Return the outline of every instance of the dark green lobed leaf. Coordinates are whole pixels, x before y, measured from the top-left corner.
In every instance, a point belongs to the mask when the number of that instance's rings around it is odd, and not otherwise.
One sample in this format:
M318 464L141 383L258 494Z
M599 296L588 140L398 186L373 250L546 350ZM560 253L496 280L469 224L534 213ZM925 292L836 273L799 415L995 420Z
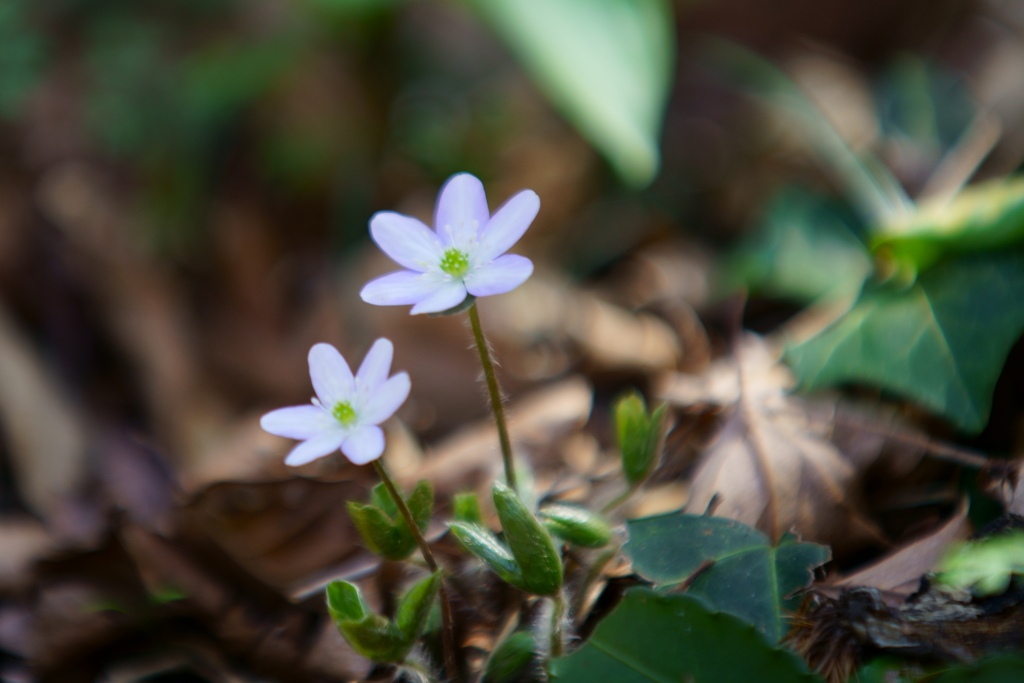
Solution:
M551 667L553 680L559 683L665 683L671 682L707 683L811 683L820 679L807 672L802 661L791 651L771 647L757 630L732 615L710 609L701 599L686 595L664 596L645 588L632 588L615 611L600 624L588 642L573 654L553 661Z
M829 549L815 544L797 542L793 536L786 534L774 548L765 535L734 520L677 513L628 522L631 539L624 550L632 557L634 571L660 585L672 585L686 580L704 564L706 569L693 578L687 593L701 596L714 608L736 615L755 625L770 642L778 642L787 632L784 610L795 610L800 599L791 596L813 580L813 570L829 559Z

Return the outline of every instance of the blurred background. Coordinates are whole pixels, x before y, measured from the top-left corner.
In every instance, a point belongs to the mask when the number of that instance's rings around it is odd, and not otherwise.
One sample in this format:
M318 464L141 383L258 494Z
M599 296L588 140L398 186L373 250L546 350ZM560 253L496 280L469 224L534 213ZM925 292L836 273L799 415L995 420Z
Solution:
M492 210L523 187L541 195L541 214L515 250L535 260L537 274L517 291L479 303L496 348L521 450L535 464L538 489L611 468L608 402L626 386L650 391L665 373L700 373L729 347L737 328L735 290L747 290L744 326L769 334L813 302L850 300L874 265L861 241L879 191L865 188L861 168L877 168L910 198L956 192L967 180L1004 179L1024 161L1024 3L1007 0L862 0L854 2L715 0L0 0L0 681L347 680L369 672L324 621L317 589L332 577L369 575L371 564L344 512L344 500L363 496L371 477L336 454L293 472L281 463L290 443L261 432L257 419L269 409L309 400L308 348L325 340L355 360L381 335L396 343L395 368L411 373L412 396L389 427L389 463L403 481L431 477L442 495L486 481L496 465L476 363L463 318L412 318L405 307L373 308L357 298L364 281L395 268L368 239L367 221L375 210L394 210L430 221L436 191L450 174L467 170L483 179ZM1019 447L1020 389L1004 374L988 429L970 443L1008 455ZM684 480L699 447L679 445L636 515L677 508L687 501ZM691 418L696 435L710 428L706 414ZM1005 372L1024 370L1014 352Z

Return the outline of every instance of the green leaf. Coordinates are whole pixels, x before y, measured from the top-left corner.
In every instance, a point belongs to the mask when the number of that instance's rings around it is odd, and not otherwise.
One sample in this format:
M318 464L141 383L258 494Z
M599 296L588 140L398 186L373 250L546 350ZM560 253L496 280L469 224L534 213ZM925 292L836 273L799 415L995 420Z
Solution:
M416 541L383 483L380 483L371 491L370 506L350 501L348 505L349 513L368 548L373 552L391 560L404 560L418 547ZM426 531L433 511L433 488L429 481L421 480L406 501L415 521L421 532Z
M994 535L974 541L959 544L952 549L942 561L934 578L935 582L959 590L970 590L976 595L984 596L1002 594L1007 590L1014 575L1024 574L1024 532L1018 531L1010 533Z
M441 586L442 576L441 570L437 571L414 584L399 602L396 612L395 622L410 646L419 638L425 628L433 604Z
M923 272L914 284L904 288L892 282L866 287L852 309L818 335L788 350L787 357L805 391L847 382L860 382L878 386L917 402L950 420L955 426L970 433L982 430L988 419L993 389L1007 354L1024 327L1024 252L1016 250L965 255L943 261Z
M772 546L767 536L752 528L730 519L676 513L668 515L628 521L630 540L626 547L636 572L660 585L676 584L688 579L703 565L703 570L694 577L687 593L701 596L714 608L736 615L755 625L770 642L778 642L787 631L784 610L795 610L800 600L790 595L812 582L814 569L829 560L829 549L816 544L798 543L792 535L784 535L777 546Z
M832 299L855 295L873 268L868 250L857 234L859 222L851 211L836 201L800 187L792 186L783 189L774 196L754 235L726 259L726 276L722 291L731 291L741 286L771 296L809 302L825 297Z
M562 563L560 555L548 531L512 489L497 481L492 487L493 500L501 523L505 541L522 574L523 588L538 595L554 595L562 586Z
M872 245L874 251L890 254L898 262L911 264L916 270L922 270L934 264L947 253L995 249L1019 242L1024 238L1024 174L977 184L964 189L951 200L939 199L919 204L917 210L877 226Z
M537 655L536 641L533 635L527 631L519 631L507 638L492 654L487 666L483 679L483 683L513 683L520 680L520 674L533 663Z
M17 116L25 99L39 83L42 77L47 55L47 42L44 36L31 25L29 11L34 3L23 0L8 0L0 3L0 118L12 118Z
M541 509L539 513L545 526L550 533L569 542L582 547L593 548L603 547L609 543L612 537L612 532L609 524L603 517L580 506L560 504L551 504Z
M503 580L518 587L524 587L522 573L515 559L507 548L487 529L479 525L462 522L451 522L448 527L467 551L484 562Z
M350 500L347 504L349 513L367 548L376 554L391 560L402 560L409 556L416 548L416 541L406 526L403 519L396 520L390 519L378 506L361 504Z
M1024 660L1016 657L1002 656L985 661L948 670L934 677L925 678L929 683L1003 683L1024 680Z
M433 513L434 501L434 493L432 485L428 480L420 480L407 500L407 504L414 519L421 532L425 532L430 522L431 517ZM399 517L404 529L405 525L404 519Z
M807 672L802 661L791 651L771 647L755 629L734 616L710 609L698 598L686 595L664 596L645 588L631 588L612 614L601 623L586 644L570 656L551 662L552 679L558 683L666 683L670 682L707 683L810 683L820 680Z
M370 612L357 586L344 581L338 580L332 582L327 586L326 595L328 609L335 621L363 621Z
M397 663L403 662L422 631L440 586L441 572L435 572L413 586L401 600L397 612L397 623L372 612L366 604L358 587L345 581L334 581L329 584L326 591L328 609L339 630L355 651L373 661Z
M509 44L541 88L569 120L606 156L623 180L632 186L643 187L654 179L659 166L659 136L675 60L674 27L670 2L663 0L471 0Z
M453 516L456 521L466 522L483 526L483 520L480 500L476 493L472 492L456 493L453 498Z

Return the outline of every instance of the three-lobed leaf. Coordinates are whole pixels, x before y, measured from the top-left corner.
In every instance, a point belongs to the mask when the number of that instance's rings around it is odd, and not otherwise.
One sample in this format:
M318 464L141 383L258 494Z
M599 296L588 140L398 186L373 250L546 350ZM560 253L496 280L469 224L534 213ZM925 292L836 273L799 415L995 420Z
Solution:
M569 656L553 660L551 664L552 679L557 683L665 683L669 681L684 681L691 683L810 683L820 679L808 673L802 661L793 652L772 647L755 628L736 617L710 608L699 598L687 595L666 596L645 588L631 588L611 615L602 622L586 644Z
M404 660L425 628L430 612L440 588L442 572L436 571L414 584L400 600L394 621L372 612L366 604L358 587L345 581L334 581L327 586L326 594L328 611L339 630L355 651L367 658L377 662L400 663Z
M379 484L371 491L370 504L366 505L351 501L347 505L350 516L367 546L374 553L391 560L404 560L416 549L417 544L414 537L383 484ZM429 481L421 480L410 495L406 502L420 531L425 531L429 523L433 510L433 488Z
M889 283L866 287L855 305L840 319L814 337L788 350L787 357L806 391L839 383L860 382L878 386L919 403L967 432L978 432L987 424L994 387L1007 354L1024 328L1024 250L1008 250L968 254L948 258L923 271L911 286Z
M662 586L674 585L692 579L687 592L701 597L716 609L736 615L755 625L770 642L778 642L787 632L785 612L795 610L800 600L792 595L812 581L813 570L829 560L829 549L819 545L799 542L791 535L784 535L776 546L764 534L737 521L723 518L675 513L669 515L633 520L628 523L630 536L626 549L638 574Z

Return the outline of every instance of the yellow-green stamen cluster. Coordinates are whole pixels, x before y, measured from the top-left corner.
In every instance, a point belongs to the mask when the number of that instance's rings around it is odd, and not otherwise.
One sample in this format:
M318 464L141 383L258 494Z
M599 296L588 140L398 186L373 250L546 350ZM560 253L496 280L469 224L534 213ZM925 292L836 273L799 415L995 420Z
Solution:
M469 269L469 260L467 254L455 248L449 248L444 253L440 263L440 269L444 272L454 277L461 277L465 276Z
M356 413L349 401L340 401L332 409L332 414L342 425L347 426L351 425L356 419Z

